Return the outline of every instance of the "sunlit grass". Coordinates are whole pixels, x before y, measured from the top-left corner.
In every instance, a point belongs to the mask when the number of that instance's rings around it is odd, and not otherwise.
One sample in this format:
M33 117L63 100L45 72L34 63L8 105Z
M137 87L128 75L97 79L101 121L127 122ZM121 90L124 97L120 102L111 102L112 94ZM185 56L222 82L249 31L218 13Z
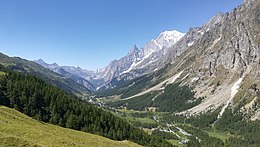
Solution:
M219 132L215 131L211 130L213 131L206 131L209 135L209 136L221 139L224 143L228 137L227 133L225 132Z
M6 75L5 74L5 72L1 71L0 72L0 76Z
M114 141L100 136L78 131L73 130L45 123L40 122L30 118L27 116L15 110L2 106L0 106L0 146L80 146L84 147L88 146L100 147L104 146L109 147L123 146L130 147L138 146L138 145L128 141Z

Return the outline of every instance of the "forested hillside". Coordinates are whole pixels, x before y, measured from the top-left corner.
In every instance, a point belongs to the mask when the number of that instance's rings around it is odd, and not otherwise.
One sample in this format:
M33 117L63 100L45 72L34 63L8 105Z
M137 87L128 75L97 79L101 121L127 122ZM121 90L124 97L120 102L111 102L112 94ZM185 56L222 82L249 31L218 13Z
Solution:
M101 147L105 146L108 147L122 146L127 147L135 147L140 145L127 141L114 141L110 139L101 136L65 128L60 127L55 125L51 125L47 123L43 123L33 119L13 109L4 106L0 106L0 147L21 146L31 147L54 146L58 146L69 147L73 146L82 147L90 146Z
M85 94L89 93L90 92L87 88L82 85L81 85L74 81L70 78L62 76L52 71L41 66L36 63L17 57L10 57L4 54L0 53L0 64L4 66L6 68L13 71L18 71L24 73L30 74L35 76L38 77L46 82L50 83L62 89L66 90L66 91L74 94L78 94L80 95L84 93Z
M144 110L148 107L153 107L157 109L157 111L164 112L179 112L190 108L196 105L200 102L202 98L195 99L194 97L194 93L190 87L186 86L180 86L180 83L174 83L176 84L171 84L165 87L164 91L153 91L149 93L129 99L126 100L122 99L118 101L112 102L107 103L107 105L117 108L124 107L128 109L139 110Z
M9 71L4 71L0 79L0 105L4 105L9 107L14 108L19 111L40 121L49 122L60 126L74 129L96 134L100 135L116 140L129 140L145 146L172 146L167 142L160 138L152 136L147 134L141 130L132 126L128 123L122 119L118 118L114 116L110 113L89 104L81 100L74 96L63 91L56 87L46 83L40 79L30 75L25 75L21 73L17 72Z

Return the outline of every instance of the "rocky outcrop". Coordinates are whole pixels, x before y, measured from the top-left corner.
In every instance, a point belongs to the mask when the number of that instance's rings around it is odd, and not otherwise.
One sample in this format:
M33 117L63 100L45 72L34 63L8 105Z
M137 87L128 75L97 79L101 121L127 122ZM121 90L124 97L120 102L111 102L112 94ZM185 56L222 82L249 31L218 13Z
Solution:
M167 31L160 33L160 34L157 38L150 41L141 49L139 50L135 45L133 48L126 56L121 58L122 59L112 61L110 64L103 69L98 72L98 73L102 79L108 83L108 85L111 85L110 81L112 81L115 77L117 80L121 80L120 76L121 77L137 77L146 73L162 68L159 64L156 64L161 58L165 53L166 49L172 46L180 40L184 35L184 33L179 32L175 30L171 31ZM149 65L154 65L153 68L149 68Z
M256 113L260 111L260 96L256 87L260 87L260 34L260 1L250 0L240 6L227 13L220 13L214 17L207 23L200 27L192 28L175 44L168 48L164 48L155 54L151 54L150 57L154 57L156 62L152 63L148 62L151 58L147 61L144 67L140 66L140 68L134 69L128 73L130 77L136 73L142 74L151 72L148 76L154 77L157 84L148 88L144 86L142 91L127 98L132 98L154 91L163 90L161 84L168 83L164 80L169 79L178 73L182 73L175 80L183 85L187 85L194 88L196 98L202 99L201 103L194 107L180 113L194 115L199 114L219 108L222 110L218 117L221 117L226 108L230 106L242 111L245 106L254 106L253 111L249 111L252 119L259 115ZM170 63L161 74L160 72L160 77L156 77L154 70L163 67Z
M194 86L196 91L197 97L203 97L205 98L201 104L187 111L192 114L203 112L209 109L220 107L224 105L240 107L244 105L242 101L250 101L251 98L258 97L260 96L256 94L251 94L247 91L253 84L260 85L260 35L260 1L248 0L242 5L227 13L220 15L217 19L213 18L210 23L205 24L211 26L211 29L207 29L200 38L195 41L193 45L189 47L176 59L172 63L175 70L184 70L189 74L190 80L189 84ZM232 86L243 77L243 79L238 87L236 95L232 94ZM193 78L197 79L195 83L191 82ZM236 100L232 100L227 104L231 97Z

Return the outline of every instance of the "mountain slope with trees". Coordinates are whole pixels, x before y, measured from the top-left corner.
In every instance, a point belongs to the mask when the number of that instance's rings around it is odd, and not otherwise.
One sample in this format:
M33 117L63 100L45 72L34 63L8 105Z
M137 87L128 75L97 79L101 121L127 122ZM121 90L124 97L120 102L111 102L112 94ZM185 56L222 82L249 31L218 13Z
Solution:
M0 77L0 89L1 93L0 101L0 105L4 105L9 107L14 108L25 114L34 118L45 122L49 122L60 126L83 131L104 136L116 140L129 140L137 143L142 145L151 146L170 146L172 145L160 138L146 134L145 132L140 129L136 128L132 126L124 120L116 117L110 113L91 105L80 99L71 94L67 93L60 89L56 87L46 83L40 79L30 75L26 75L18 72L8 71L3 71L6 73Z
M40 78L49 83L51 83L71 93L73 93L79 95L86 94L90 93L89 89L88 89L82 85L79 84L70 78L66 77L64 77L52 71L41 66L34 62L30 61L17 57L8 57L8 56L1 53L0 54L0 64L7 68L8 69L14 71L19 71L24 73L31 74Z
M0 106L0 146L25 146L29 147L48 146L68 146L66 147L75 146L82 146L80 147L88 146L103 147L101 146L113 147L117 146L132 147L136 147L140 145L127 141L115 141L96 135L80 131L76 131L71 129L64 128L54 125L52 125L35 120L15 110L4 106Z

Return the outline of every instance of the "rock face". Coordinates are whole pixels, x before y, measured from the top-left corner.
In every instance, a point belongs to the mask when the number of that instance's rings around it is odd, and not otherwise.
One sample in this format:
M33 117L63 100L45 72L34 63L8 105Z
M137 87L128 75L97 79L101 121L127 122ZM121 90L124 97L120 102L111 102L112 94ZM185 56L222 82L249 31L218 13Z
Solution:
M232 106L251 115L251 119L259 119L260 105L260 41L260 0L245 0L244 4L227 13L219 13L208 22L201 27L192 28L185 34L174 31L161 33L157 38L147 43L143 48L139 49L135 46L126 56L118 60L114 60L106 67L96 72L82 74L82 70L71 68L63 68L65 71L87 80L96 82L95 87L103 86L99 89L113 88L120 84L145 74L152 75L154 71L161 69L167 65L167 71L165 71L156 79L159 83L181 72L181 75L175 80L181 84L192 86L196 92L196 98L203 98L202 102L194 107L180 113L193 115L220 108L224 111L225 108ZM56 66L54 63L50 68ZM135 87L137 83L133 83ZM245 111L243 108L247 106ZM144 86L143 91L146 91Z
M173 46L168 56L167 60L172 60L173 68L171 72L182 70L184 70L188 77L184 84L188 84L195 87L197 97L204 97L205 99L197 106L185 112L186 113L194 114L204 112L210 109L230 105L240 107L245 105L244 102L251 102L254 98L258 99L258 103L255 104L255 109L259 110L260 106L259 102L260 96L259 94L254 94L249 90L253 85L257 85L256 91L260 86L260 7L260 1L250 0L246 0L244 4L227 13L218 15L202 27L195 29L195 33L201 32L201 35L194 35L196 36L193 43L189 45L189 42L186 36L193 33L189 32L178 43ZM178 57L174 58L179 53L175 50L176 48L184 50ZM241 80L240 84L235 86L238 89L233 88L238 80ZM235 95L232 91L236 91Z
M100 71L98 73L102 79L108 83L114 78L121 79L120 76L124 77L128 76L133 77L137 77L143 74L144 73L150 73L150 69L148 72L145 68L149 65L154 63L158 61L163 54L164 54L166 49L172 46L180 40L184 35L184 33L179 32L175 30L171 31L167 31L160 33L160 34L157 38L150 41L141 49L139 50L135 45L131 50L126 56L121 58L122 59L112 61L109 65ZM142 69L142 72L138 71L133 71L138 69ZM153 70L157 68L156 66Z
M195 96L202 99L202 103L180 113L190 115L194 115L221 108L221 112L219 115L220 118L227 107L231 106L237 110L242 111L252 119L259 119L260 105L260 29L260 0L246 0L244 4L227 13L219 13L208 22L201 27L196 28L192 28L177 42L168 48L166 47L150 54L149 60L144 59L138 64L138 68L132 68L132 70L113 79L109 86L113 88L116 82L120 83L135 77L136 72L140 75L147 73L151 73L137 79L145 83L145 85L134 81L132 84L138 88L143 89L132 95L128 95L127 99L131 99L152 91L164 91L162 85L167 85L171 81L172 77L179 76L174 81L194 88ZM159 76L153 71L162 67L168 67L161 72ZM140 80L140 78L144 79L148 77L154 77L151 81ZM129 91L133 88L129 84ZM152 87L146 87L151 83Z
M134 46L127 55L118 60L113 60L115 61L110 62L110 64L103 69L98 72L97 74L99 74L101 78L108 82L109 81L113 79L115 77L117 77L122 74L122 73L127 71L131 66L131 65L136 63L140 61L142 58L143 57L141 51L135 46Z
M119 82L127 76L127 79L131 79L142 75L151 73L156 70L163 68L167 64L169 64L175 61L175 58L179 56L184 52L189 49L201 39L204 35L204 34L208 32L216 26L221 23L222 19L224 15L223 13L219 13L219 14L215 16L207 23L201 27L191 28L186 34L175 31L167 31L163 32L154 40L152 40L146 44L146 45L141 51L142 55L142 59L138 62L134 62L129 68L120 74L114 75L113 83L109 83L108 85L112 85L116 86L117 81ZM107 81L111 81L113 79L106 79Z
M200 54L201 61L200 68L204 68L209 69L209 74L213 76L216 72L217 68L221 65L226 69L231 70L242 71L255 69L255 66L259 68L259 57L260 53L259 46L260 23L259 20L260 12L258 7L260 3L255 1L254 6L253 4L249 5L247 3L222 16L219 20L220 20L211 30L204 34L204 36L197 42L196 47L197 54Z

